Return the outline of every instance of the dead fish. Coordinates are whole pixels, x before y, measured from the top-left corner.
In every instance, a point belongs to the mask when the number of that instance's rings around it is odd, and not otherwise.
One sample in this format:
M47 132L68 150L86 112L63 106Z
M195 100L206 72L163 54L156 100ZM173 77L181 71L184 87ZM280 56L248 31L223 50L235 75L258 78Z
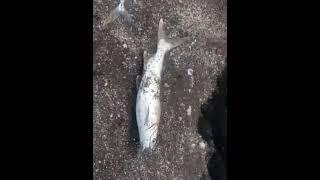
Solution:
M161 76L165 54L170 50L178 46L186 41L188 37L172 40L168 39L165 33L163 25L163 19L161 18L159 22L157 50L155 54L148 58L146 52L144 54L143 76L140 83L138 79L136 84L140 84L138 88L137 98L136 105L136 117L142 151L147 148L152 149L155 147L157 137L160 118L161 113L160 100L160 88Z
M113 10L111 12L104 22L103 23L103 27L105 27L110 23L117 19L120 16L122 16L125 20L126 21L130 23L132 22L131 14L129 14L125 8L125 5L124 7L125 0L120 0L120 2L118 6Z

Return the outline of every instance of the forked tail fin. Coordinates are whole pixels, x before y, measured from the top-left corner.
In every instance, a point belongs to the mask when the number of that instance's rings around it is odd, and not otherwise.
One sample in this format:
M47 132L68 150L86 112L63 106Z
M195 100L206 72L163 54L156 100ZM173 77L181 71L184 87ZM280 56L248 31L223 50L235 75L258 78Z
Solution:
M173 39L169 39L166 35L165 31L164 30L163 19L161 18L159 22L158 37L158 41L159 43L162 39L165 44L166 45L167 45L169 50L174 48L180 45L190 39L189 37L179 38Z
M125 0L120 0L120 2L118 6L114 9L113 9L109 15L103 22L103 26L104 28L110 23L114 21L120 16L122 16L127 23L132 23L133 21L131 17L131 13L130 15L127 10L126 10L124 6Z

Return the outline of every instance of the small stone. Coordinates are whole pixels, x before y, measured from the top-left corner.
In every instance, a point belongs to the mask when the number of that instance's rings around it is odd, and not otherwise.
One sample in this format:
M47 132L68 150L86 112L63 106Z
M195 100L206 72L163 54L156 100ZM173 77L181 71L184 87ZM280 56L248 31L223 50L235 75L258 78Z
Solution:
M188 73L188 75L192 76L193 72L193 70L189 68L187 71Z
M127 48L127 44L123 44L123 47L126 48Z
M164 87L169 87L169 84L165 83L164 82Z
M182 118L183 117L178 117L181 122Z
M110 118L114 117L113 116L112 112L110 115Z
M206 144L204 142L200 142L199 145L201 149L205 149Z
M120 118L120 114L118 114L117 117Z
M191 146L193 149L195 146L194 142Z
M189 106L187 110L187 115L190 116L191 116L191 112L192 112L191 106Z

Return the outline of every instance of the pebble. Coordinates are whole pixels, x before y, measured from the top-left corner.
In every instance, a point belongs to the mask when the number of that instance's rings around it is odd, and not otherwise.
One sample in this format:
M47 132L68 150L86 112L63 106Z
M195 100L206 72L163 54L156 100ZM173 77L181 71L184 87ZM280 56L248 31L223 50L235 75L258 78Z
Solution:
M187 115L190 116L191 116L191 112L192 112L191 106L189 106L187 110Z
M169 87L169 84L165 83L164 82L164 87Z
M127 48L127 44L123 44L123 47L126 48Z
M188 75L192 76L193 72L193 70L189 68L187 71L188 73Z
M205 149L205 145L206 146L204 142L200 142L199 145L201 149Z

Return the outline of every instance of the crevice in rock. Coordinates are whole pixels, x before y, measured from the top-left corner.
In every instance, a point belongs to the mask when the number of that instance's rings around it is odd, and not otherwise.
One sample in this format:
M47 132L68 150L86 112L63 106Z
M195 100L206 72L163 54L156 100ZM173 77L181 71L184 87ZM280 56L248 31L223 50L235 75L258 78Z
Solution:
M227 176L227 121L227 65L217 80L217 85L210 99L206 103L201 106L201 115L198 122L198 131L204 140L209 144L210 152L210 159L207 165L209 174L213 180L226 180Z

